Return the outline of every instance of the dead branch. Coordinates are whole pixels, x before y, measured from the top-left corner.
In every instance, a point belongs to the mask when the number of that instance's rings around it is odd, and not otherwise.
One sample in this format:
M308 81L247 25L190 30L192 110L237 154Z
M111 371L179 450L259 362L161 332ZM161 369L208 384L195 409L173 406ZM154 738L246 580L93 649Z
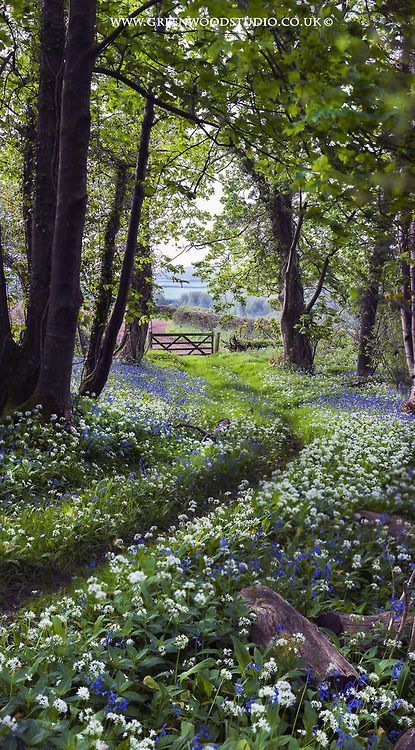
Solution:
M191 423L183 421L173 425L173 429L178 429L182 428L194 430L198 432L203 436L202 441L210 439L213 441L216 441L217 436L222 432L229 427L231 421L227 418L222 418L224 419L219 420L212 431L212 432L205 430L205 429Z

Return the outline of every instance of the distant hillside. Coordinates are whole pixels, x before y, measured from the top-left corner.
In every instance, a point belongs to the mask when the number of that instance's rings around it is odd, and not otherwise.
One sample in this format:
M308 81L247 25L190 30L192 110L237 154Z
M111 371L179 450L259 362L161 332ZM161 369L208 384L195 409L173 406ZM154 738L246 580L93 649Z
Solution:
M184 293L197 292L207 293L207 285L198 278L194 271L193 265L185 268L183 273L176 276L180 277L180 281L175 280L172 275L165 272L161 272L157 274L155 279L156 283L161 289L161 296L167 301L178 302Z
M193 266L185 268L178 281L172 275L165 272L160 273L156 275L156 283L161 288L157 298L157 302L164 305L173 304L178 307L193 307L209 309L213 306L213 301L208 292L207 284L198 277ZM244 306L236 302L229 311L235 315L257 317L267 316L275 313L265 297L248 297Z

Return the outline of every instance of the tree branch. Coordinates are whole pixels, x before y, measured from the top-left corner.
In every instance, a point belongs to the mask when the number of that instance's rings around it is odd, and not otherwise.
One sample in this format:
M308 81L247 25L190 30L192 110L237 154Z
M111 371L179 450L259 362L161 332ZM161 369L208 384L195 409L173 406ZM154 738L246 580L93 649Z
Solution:
M149 99L151 101L157 106L168 112L187 119L195 123L200 125L204 124L216 127L215 124L209 121L198 117L192 113L170 104L164 102L136 82L132 81L121 73L113 71L101 66L96 66L94 69L94 73L101 74L123 83L130 88L134 90L142 96Z
M289 251L287 265L285 273L286 279L291 271L295 251L297 247L307 206L307 202L304 203L300 211L298 220L291 245Z
M316 303L322 291L324 283L328 269L331 257L335 253L330 253L332 254L327 255L324 261L319 279L314 293L310 300L306 306L306 313L309 314Z
M12 58L13 54L13 50L9 52L9 53L6 57L2 59L0 66L0 77L1 77L10 59Z
M93 52L95 59L103 51L124 31L131 27L127 20L137 17L146 10L157 4L160 0L149 0L132 13L125 18L126 23L121 23L106 37L96 46Z

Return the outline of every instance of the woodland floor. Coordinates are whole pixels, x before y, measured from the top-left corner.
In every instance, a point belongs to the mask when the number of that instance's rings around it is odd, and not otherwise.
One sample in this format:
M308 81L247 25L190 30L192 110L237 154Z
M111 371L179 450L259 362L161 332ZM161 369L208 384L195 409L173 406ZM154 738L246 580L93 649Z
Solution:
M154 748L248 750L286 748L391 748L405 728L415 723L415 654L404 632L397 637L384 630L330 637L361 677L340 690L328 679L312 677L301 654L301 641L278 632L267 649L249 643L251 614L239 591L260 582L272 588L312 621L329 611L371 615L387 609L397 617L402 613L401 595L413 568L413 533L393 535L383 523L373 527L357 519L356 511L369 510L415 520L413 420L400 414L401 396L380 381L356 392L348 376L324 374L304 375L269 366L268 354L181 358L155 353L139 367L116 365L103 398L98 403L82 401L72 434L58 425L43 426L32 413L2 427L0 438L3 514L0 531L0 559L3 602L0 746L7 749L24 747L113 750ZM211 436L218 421L225 418L231 423L213 439L205 439L196 425ZM61 582L67 588L50 593ZM10 603L22 607L10 613Z

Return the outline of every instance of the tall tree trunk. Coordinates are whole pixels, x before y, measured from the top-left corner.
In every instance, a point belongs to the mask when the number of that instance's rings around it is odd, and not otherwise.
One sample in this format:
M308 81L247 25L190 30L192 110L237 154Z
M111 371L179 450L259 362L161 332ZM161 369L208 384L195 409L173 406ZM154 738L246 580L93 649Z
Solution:
M411 373L414 367L415 362L414 355L414 350L412 340L412 326L411 303L410 276L410 270L408 262L402 259L401 266L402 282L401 289L403 302L406 307L401 307L401 318L405 355L409 374Z
M12 338L11 327L7 295L7 288L4 267L4 262L2 241L1 226L0 229L0 358L8 342Z
M374 335L379 297L379 288L377 283L372 281L364 290L361 297L360 312L359 345L357 363L357 375L359 379L366 379L372 375L374 371L375 337Z
M144 356L146 349L147 338L149 326L149 321L136 318L127 324L126 339L124 350L125 358L136 363L141 362Z
M401 309L401 317L405 351L409 375L411 382L411 388L409 398L404 407L405 410L415 413L415 302L415 219L412 220L401 226L399 234L399 252L404 258L401 264L402 274L402 284L403 306Z
M387 244L384 239L376 242L370 262L368 281L367 285L361 297L360 312L359 346L357 364L357 376L364 380L374 373L375 337L374 333L379 299L379 295L382 272L385 263L387 250Z
M30 243L30 285L25 330L22 349L23 382L18 384L17 401L25 401L33 392L37 384L42 347L46 326L46 318L49 295L52 250L56 212L58 169L59 135L62 81L65 39L64 0L43 0L40 32L41 52L39 74L38 109L38 120L36 146L36 170L34 192L32 226L32 235Z
M96 0L71 0L64 68L60 130L59 169L56 213L52 253L51 284L46 329L41 362L39 381L34 400L43 406L47 413L53 412L61 416L68 416L71 410L70 389L72 366L79 310L81 302L80 271L82 244L86 206L87 157L90 134L90 93L94 58L93 54L96 13Z
M152 100L146 98L137 162L134 191L132 201L126 245L117 296L114 306L104 337L98 361L94 371L91 376L83 381L80 390L81 394L89 393L99 396L103 389L108 377L118 336L124 317L130 289L135 257L137 249L137 239L145 193L145 181L148 164L151 131L154 119L154 104Z
M30 258L30 274L26 326L21 347L13 346L13 356L4 357L0 363L0 385L2 393L0 413L11 411L27 401L33 394L37 383L49 292L50 270L56 199L56 162L59 122L59 106L65 37L64 0L43 0L40 27L41 52L39 69L38 116L35 163L35 178L33 200L33 214L31 220L28 214L28 192L24 201L24 209L26 213L26 237L28 254ZM32 157L25 153L25 178ZM29 241L29 220L32 228L32 235Z
M283 344L284 359L286 363L308 370L312 367L313 361L312 349L307 335L300 330L302 316L306 313L306 307L302 282L298 248L298 242L302 219L300 215L296 231L294 227L291 194L281 194L277 189L273 187L271 198L271 221L273 230L278 241L281 265L280 278L280 292L281 312L280 325Z
M25 239L26 253L28 274L30 278L32 251L33 213L34 182L35 178L36 150L36 116L33 106L29 104L26 109L26 119L24 133L23 174L22 198Z
M116 170L116 183L113 202L107 223L104 238L104 245L95 307L88 350L85 362L83 378L89 377L94 371L98 361L104 333L110 311L112 301L113 269L117 235L119 230L125 200L127 184L127 166L119 161Z
M300 332L301 318L307 311L302 283L298 244L303 215L299 216L298 231L294 231L294 226L291 193L282 193L279 188L257 171L253 161L238 150L238 154L242 159L242 163L245 170L252 178L257 186L261 202L265 205L268 211L276 250L278 254L280 270L279 277L279 297L281 305L280 327L283 346L284 362L306 370L311 369L313 362L313 352L308 336L304 333Z
M1 232L1 225L0 228L0 414L2 413L7 397L7 387L13 375L17 362L18 348L13 338L8 304L6 280L4 266L4 257Z
M401 311L401 316L405 351L409 375L411 382L411 388L408 401L404 405L404 409L415 414L415 218L412 210L408 217L402 217L399 228L399 248L400 254L403 259L401 266L403 279L402 290L404 298L404 307ZM411 32L410 23L407 28L406 23L402 25L402 45L400 65L401 72L413 75L415 72L415 54Z
M133 294L132 307L134 314L134 319L126 323L126 343L124 349L124 353L127 359L137 362L141 361L145 353L145 349L149 324L149 318L151 314L153 285L152 272L151 251L149 243L145 244L140 243L138 247L136 266L133 273L131 288Z

